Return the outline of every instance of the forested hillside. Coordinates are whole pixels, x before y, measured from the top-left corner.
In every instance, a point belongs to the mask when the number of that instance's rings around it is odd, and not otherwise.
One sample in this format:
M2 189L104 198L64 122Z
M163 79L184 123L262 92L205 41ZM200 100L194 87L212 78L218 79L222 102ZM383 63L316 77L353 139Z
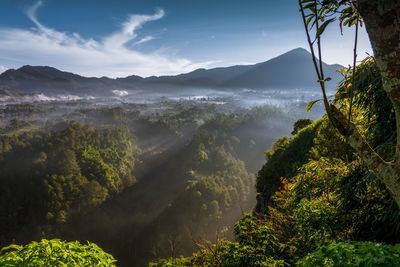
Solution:
M112 198L136 182L133 171L136 162L141 153L127 129L110 126L98 129L72 121L66 121L49 126L44 129L26 129L13 125L8 126L5 134L0 136L1 150L0 157L2 172L0 181L1 185L1 201L0 208L2 217L1 224L1 232L2 242L12 240L18 232L21 236L34 236L53 231L51 225L65 222L71 217L78 214L83 214L107 200Z
M265 107L222 113L213 105L185 107L180 104L172 105L167 112L143 114L137 109L146 107L134 105L114 108L99 108L68 106L64 109L54 110L51 104L11 105L1 111L4 125L0 127L0 165L3 170L0 176L1 204L1 245L5 246L11 243L25 243L43 238L57 238L95 242L114 255L121 266L144 265L155 257L166 257L183 254L190 255L196 248L195 240L213 239L217 231L227 238L232 237L230 229L231 225L255 205L254 173L261 166L263 149L292 124L292 118L278 109Z

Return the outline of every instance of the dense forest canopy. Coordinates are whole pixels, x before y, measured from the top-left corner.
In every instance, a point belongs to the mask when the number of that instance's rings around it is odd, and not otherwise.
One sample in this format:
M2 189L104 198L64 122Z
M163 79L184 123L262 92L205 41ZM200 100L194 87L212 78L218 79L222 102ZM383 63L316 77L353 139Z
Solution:
M87 103L72 104L64 109L53 110L53 104L38 103L11 105L2 110L2 124L0 131L0 165L3 170L0 177L1 205L1 245L5 246L12 242L27 243L32 240L59 238L95 242L118 259L118 265L144 265L155 257L165 257L183 254L188 255L197 248L193 240L212 239L217 231L226 238L232 238L230 226L255 205L254 174L262 164L264 148L273 142L274 138L289 130L294 118L278 108L261 107L228 111L214 105L185 105L179 102L164 103L168 108L164 111L148 113L149 106L125 104L118 107L91 107Z

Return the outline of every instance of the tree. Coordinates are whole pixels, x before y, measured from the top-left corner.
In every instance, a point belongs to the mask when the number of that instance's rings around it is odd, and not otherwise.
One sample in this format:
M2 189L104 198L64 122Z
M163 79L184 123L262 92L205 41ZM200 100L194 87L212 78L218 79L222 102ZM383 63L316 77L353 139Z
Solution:
M341 134L346 137L349 144L361 158L365 166L371 170L385 185L400 208L400 37L400 1L395 0L298 0L303 19L318 79L323 95L324 106L330 121ZM368 33L375 56L377 65L382 76L383 86L393 105L395 111L397 139L395 157L393 161L385 161L369 144L357 128L356 124L351 121L351 111L353 96L351 85L349 89L349 111L347 116L334 105L328 101L325 91L325 82L330 81L329 77L324 76L322 65L321 36L328 25L334 21L336 14L339 14L340 27L356 25L356 33L354 53L353 75L355 72L358 28L364 23ZM314 51L314 45L317 45L318 59ZM315 32L315 40L311 39L311 32Z
M294 124L293 127L293 131L291 133L292 135L296 135L300 130L311 124L312 124L313 121L311 119L303 118L302 119L298 119Z

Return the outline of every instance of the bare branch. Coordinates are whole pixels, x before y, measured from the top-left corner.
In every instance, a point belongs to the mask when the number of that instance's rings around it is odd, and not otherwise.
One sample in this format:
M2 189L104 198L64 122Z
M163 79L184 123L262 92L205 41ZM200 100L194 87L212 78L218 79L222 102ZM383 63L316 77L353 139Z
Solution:
M358 38L359 20L358 15L357 17L357 21L355 27L356 27L355 32L354 53L353 51L353 68L352 85L351 90L349 93L350 102L349 107L349 112L348 117L349 125L351 121L352 111L353 100L355 87L356 69L357 52Z
M328 113L328 116L330 116L329 113L330 113L329 104L326 94L325 87L325 83L323 73L322 64L322 60L320 42L320 37L317 38L318 42L319 58L320 62L319 66L318 66L314 50L313 43L315 43L311 41L310 33L309 30L307 26L306 18L303 6L301 0L298 0L298 1L300 8L307 37L307 40L310 48L315 69L318 77L318 81L320 85L323 95L323 100L326 112ZM319 27L318 20L318 16L317 5L315 8L315 16L317 32ZM316 0L314 0L316 6Z
M311 52L314 65L317 75L319 80L321 80L321 76L319 72L318 66L316 60L315 53L313 47L313 43L311 40L310 34L307 26L305 13L304 10L301 0L298 0L301 11L302 16L304 25L306 32L308 42Z
M320 77L319 82L322 90L324 103L325 104L325 108L329 107L329 106L326 94L325 83L325 79L323 69L322 55L321 48L321 40L320 35L317 35L317 43L319 59ZM315 11L315 15L316 27L318 33L319 25L319 21L317 4L316 0L314 0L315 6L316 4ZM328 115L329 117L329 109L327 109Z

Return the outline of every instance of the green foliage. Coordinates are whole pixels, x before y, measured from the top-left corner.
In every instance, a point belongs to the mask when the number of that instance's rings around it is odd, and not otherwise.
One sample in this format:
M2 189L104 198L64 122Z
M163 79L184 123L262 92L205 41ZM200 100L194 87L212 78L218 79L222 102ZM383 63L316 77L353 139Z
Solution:
M266 247L255 247L246 245L242 245L238 242L223 241L219 241L218 245L214 245L208 249L202 250L192 255L192 259L191 266L230 266L234 267L247 266L255 266L259 267L263 266L276 267L289 266L282 260L277 260L272 257L268 251L264 250Z
M272 229L265 225L263 221L250 214L246 214L240 221L236 223L234 232L236 237L237 242L233 242L221 239L218 239L216 243L212 244L208 242L201 246L204 248L194 253L190 257L164 260L160 259L151 263L150 266L234 266L238 267L243 266L289 266L282 260L275 259L280 253L281 248L277 241Z
M134 183L133 171L135 164L135 156L140 155L140 151L132 144L132 137L126 129L121 127L105 127L101 129L97 129L75 122L63 122L48 128L31 132L24 132L17 135L0 134L0 164L2 171L0 177L0 213L3 219L0 221L1 231L6 236L13 236L22 229L34 227L39 231L45 231L35 227L49 224L58 224L67 222L71 216L84 214Z
M35 109L28 123L23 111L25 107L18 105L13 113L8 107L1 114L7 113L6 121L17 117L9 126L1 127L0 144L0 218L0 243L5 244L11 242L21 242L57 236L68 239L93 240L104 245L118 258L121 265L144 264L151 258L149 251L166 258L183 254L188 255L196 249L188 231L202 238L212 238L217 230L232 224L254 205L254 173L264 160L259 157L272 139L292 124L287 115L278 109L264 107L218 114L215 106L203 106L189 107L178 103L147 110L144 115L137 111L145 106L126 103L120 104L125 108L91 108L90 104L80 103L65 103L60 107L50 104L33 104ZM56 107L58 116L65 105L68 113L59 118L43 121L37 108L42 106L50 112ZM134 187L135 176L142 178ZM132 250L140 256L131 259ZM171 242L177 244L172 253ZM174 264L181 264L174 258ZM230 233L223 238L234 236Z
M117 261L111 255L106 253L99 247L95 244L90 242L86 245L82 245L78 241L72 242L67 242L56 239L49 240L43 239L39 242L32 242L24 246L12 245L2 248L0 256L0 266L28 266L26 267L42 266L117 266L113 264Z
M380 244L369 242L348 242L346 243L333 243L327 246L323 246L315 252L307 256L298 262L297 266L302 266L306 267L311 266L353 266L400 266L400 245L395 245L395 246Z
M187 257L187 258L180 256L182 257L177 258L161 259L157 259L153 261L149 262L148 266L151 267L159 266L166 267L185 266L194 266L196 265L192 264L193 259L191 257Z
M293 131L291 133L292 135L296 135L300 130L313 123L314 122L310 119L302 118L304 119L299 119L294 123L293 127Z
M257 175L257 185L256 183L257 192L262 193L266 190L272 191L271 194L277 189L280 183L280 177L291 177L296 175L298 168L307 162L309 158L309 153L314 143L314 139L316 136L317 131L320 126L321 122L318 121L311 124L303 129L295 136L291 139L284 137L276 140L272 147L272 150L265 153L266 155L267 161Z
M157 242L159 247L163 248L162 255L168 255L168 246L166 242L170 236L175 234L177 228L186 228L197 235L212 238L218 227L225 226L232 217L239 219L241 215L241 209L249 210L254 202L253 193L254 176L248 173L243 162L233 156L234 148L227 145L229 141L221 137L219 131L209 132L203 129L184 147L177 157L182 172L174 170L173 174L177 180L175 184L174 192L179 191L169 205L158 217L154 225L155 230L150 234L154 236L153 240L162 240ZM188 233L180 232L179 235L182 251L191 252L195 248L192 240ZM177 190L176 185L183 186L182 190ZM167 182L172 182L169 174ZM171 161L169 164L176 165ZM203 153L206 157L201 156Z
M234 228L234 232L237 242L238 240L237 249L234 245L231 249L232 252L226 256L229 260L231 253L233 258L225 266L284 266L284 260L277 261L282 253L282 248L272 228L265 224L265 221L258 218L250 214L246 214L243 218L236 223ZM230 262L234 265L229 265Z
M273 140L268 136L274 134L275 130L282 132L279 128L283 126L287 127L291 124L282 113L275 109L265 108L255 108L241 113L217 114L204 119L204 123L199 128L189 142L174 156L167 161L168 172L156 173L155 177L159 175L156 186L163 190L163 194L171 193L171 200L167 206L141 236L141 240L149 239L154 240L152 248L156 251L158 256L167 258L178 255L176 251L184 255L190 253L197 248L193 241L193 237L203 239L211 239L215 237L215 232L224 227L232 225L232 221L240 219L244 211L250 210L254 204L254 177L248 170L259 168L260 158L253 157L256 153L261 154L264 150L261 144L265 143L269 144ZM276 117L281 118L280 125L271 129L265 127L274 122ZM170 249L171 236L179 245L174 253ZM223 237L232 237L231 232ZM187 229L179 232L175 229ZM266 129L272 133L265 134Z
M317 160L322 157L326 157L332 159L341 159L345 161L351 160L353 157L354 151L346 142L343 136L339 134L337 130L332 124L325 114L320 121L320 126L317 131L316 135L314 139L314 144L310 152L311 158Z
M361 165L358 157L325 116L320 120L302 130L291 139L284 137L277 140L270 151L266 152L267 161L257 178L257 189L260 194L256 211L265 211L265 222L282 248L278 258L292 264L317 249L338 241L348 242L353 240L395 243L400 241L400 212L382 183ZM352 120L357 122L360 130L366 135L370 142L385 158L392 159L395 141L395 122L393 108L383 89L380 74L373 59L368 58L357 67L354 91L354 111ZM346 70L350 73L343 73L345 78L341 84L335 97L335 103L345 110L348 106L348 94L352 81L352 70ZM336 266L365 266L375 261L379 263L379 259L355 260L349 259L350 265L345 265L346 259L335 261ZM313 138L306 149L294 150L292 146L298 142L303 144ZM328 260L319 264L307 261L303 266L331 266ZM317 123L312 137L307 137L304 133ZM342 252L334 251L331 256L340 258ZM296 169L290 172L288 166L295 165ZM390 258L383 266L391 266ZM277 177L281 177L281 184L276 183ZM299 163L297 158L303 158L303 162ZM260 205L268 205L263 210ZM366 243L373 247L374 243Z
M298 231L295 237L292 241L299 251L301 250L308 251L317 248L322 245L331 242L337 238L337 233L334 228L336 222L334 207L328 203L324 202L311 201L303 198L293 211L293 214L292 218L295 223L294 231Z
M353 88L354 99L353 103L360 113L357 120L364 129L370 145L382 156L388 160L392 160L394 155L395 145L396 131L395 114L393 106L391 102L383 88L381 75L373 57L366 57L357 67L355 73L355 86L352 85L354 71L343 69L341 71L345 79L341 82L336 95L336 102L340 104L345 108L348 104L347 100L349 96L349 87Z
M313 108L313 105L322 100L320 99L316 99L318 100L314 100L310 102L306 105L306 108L307 112L311 112L312 106Z
M273 229L265 225L261 219L257 218L251 214L246 214L243 218L236 223L234 228L234 232L236 239L241 245L246 246L254 246L252 247L260 246L264 251L264 253L270 256L277 255L279 252L280 248L277 243L277 238L273 234Z
M269 216L267 218L267 222L273 230L280 243L284 244L288 248L285 252L282 257L288 261L293 263L298 258L316 249L320 246L331 242L339 238L348 238L347 230L341 232L346 225L339 220L337 203L338 199L336 191L340 178L348 172L347 165L337 159L333 162L323 158L318 161L312 161L305 165L299 170L299 174L290 179L282 178L282 185L281 190L276 192L272 199L276 207L269 207Z
M368 240L373 241L377 240L381 242L390 243L396 243L400 242L400 211L390 195L388 193L386 188L381 181L376 178L373 174L367 171L356 161L354 165L350 170L348 174L344 176L339 185L338 192L340 195L341 202L338 208L338 217L342 218L343 223L352 225L349 232L352 240Z
M307 27L311 30L318 22L319 26L318 31L316 31L316 38L320 37L326 29L328 25L332 24L338 18L340 28L346 26L350 27L356 24L358 20L362 24L361 18L357 11L356 6L352 0L325 0L321 1L307 0L301 0L302 7L305 11L306 23Z
M122 186L121 180L111 164L106 164L101 156L99 151L94 149L90 145L81 150L79 155L81 170L82 174L90 180L94 180L98 181L101 185L111 192L116 193L119 191Z

